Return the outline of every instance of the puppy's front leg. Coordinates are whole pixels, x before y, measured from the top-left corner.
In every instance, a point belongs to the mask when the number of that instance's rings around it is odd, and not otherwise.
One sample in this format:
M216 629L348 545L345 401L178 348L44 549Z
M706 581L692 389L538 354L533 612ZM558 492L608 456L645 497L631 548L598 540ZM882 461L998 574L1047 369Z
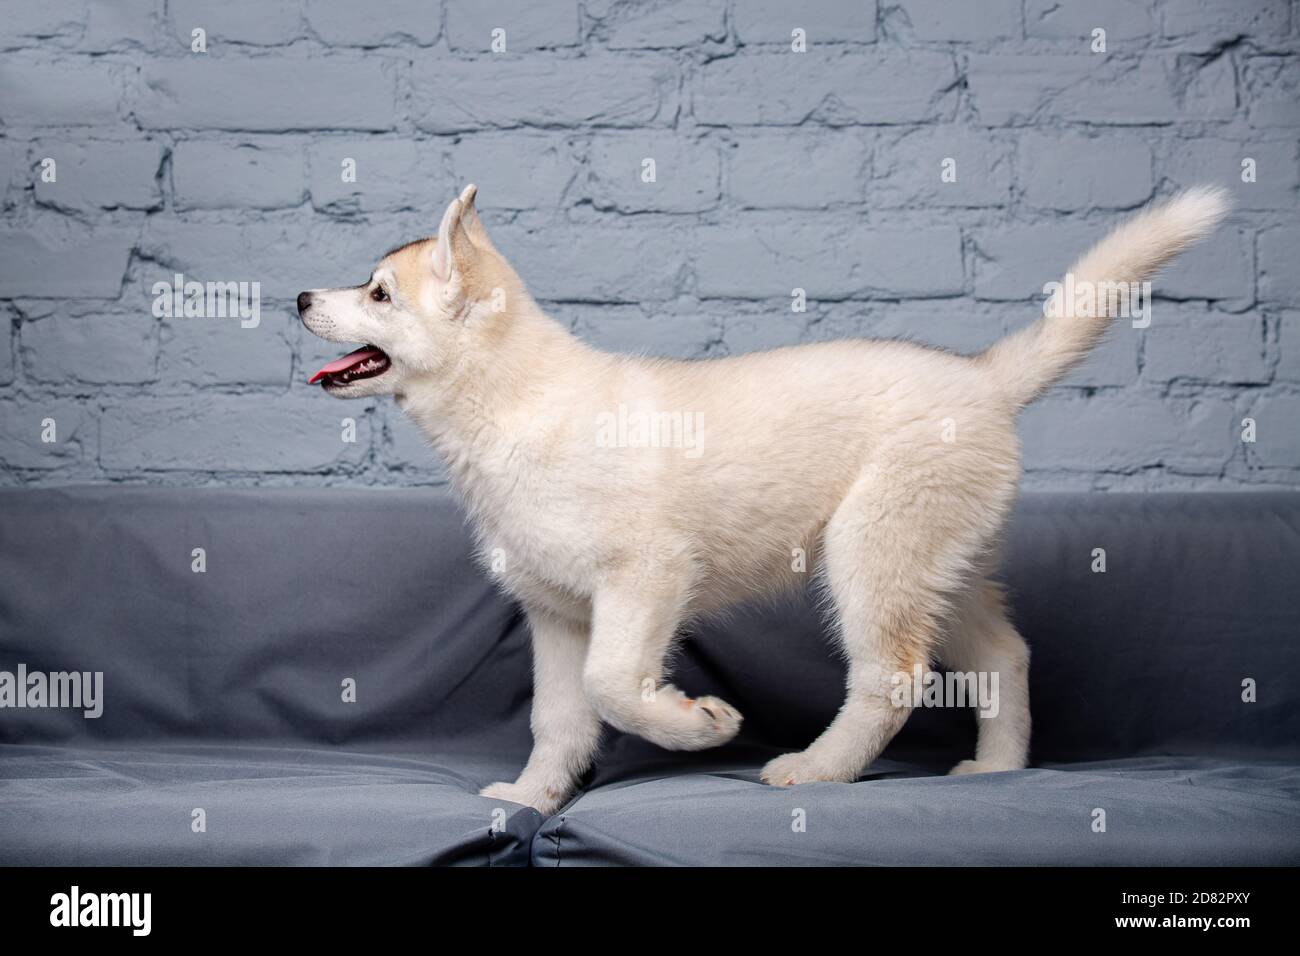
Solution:
M532 634L534 689L531 718L534 746L524 770L514 783L495 783L483 789L481 795L531 806L545 814L554 813L568 800L579 778L590 765L599 741L600 721L583 691L582 675L589 642L586 628L530 608L528 618Z
M604 585L594 599L592 637L584 674L585 691L602 719L620 730L637 735L669 750L697 750L721 745L737 735L743 717L727 703L715 697L689 698L674 686L663 682L664 659L677 627L690 583L668 571L644 569Z

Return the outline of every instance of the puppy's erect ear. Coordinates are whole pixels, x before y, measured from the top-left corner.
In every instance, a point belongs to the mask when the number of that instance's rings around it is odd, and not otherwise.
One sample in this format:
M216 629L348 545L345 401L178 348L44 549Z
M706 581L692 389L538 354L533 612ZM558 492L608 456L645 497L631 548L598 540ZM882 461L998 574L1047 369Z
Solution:
M477 213L475 203L477 188L474 184L469 184L464 190L459 198L462 205L462 224L467 234L475 245L482 249L496 251Z
M432 256L432 266L435 276L443 282L450 282L454 270L459 266L463 271L463 264L470 253L470 243L463 224L464 205L458 197L449 204L440 223L437 239Z

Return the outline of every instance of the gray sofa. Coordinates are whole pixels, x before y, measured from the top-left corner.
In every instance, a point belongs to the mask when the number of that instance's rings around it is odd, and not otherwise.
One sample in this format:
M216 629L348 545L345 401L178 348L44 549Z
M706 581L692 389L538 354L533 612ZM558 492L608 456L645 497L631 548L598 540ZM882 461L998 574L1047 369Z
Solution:
M572 803L553 817L476 796L481 785L514 776L528 753L529 659L525 621L475 567L456 506L441 490L239 490L94 487L0 490L0 670L103 672L103 716L56 708L0 708L0 864L465 864L515 866L622 864L1300 864L1300 494L1025 496L1007 540L1005 573L1018 623L1033 647L1034 768L1016 773L948 778L943 771L974 751L971 711L920 709L881 759L857 783L776 790L760 784L757 771L771 755L806 744L829 720L840 700L841 668L806 603L756 608L688 636L676 666L677 682L693 693L718 692L747 715L741 738L721 751L677 755L610 731L598 766ZM1107 572L1091 571L1093 548L1106 549ZM205 571L194 571L194 548L204 548ZM1256 701L1242 701L1245 680L1254 680ZM345 680L355 681L355 701L343 700Z

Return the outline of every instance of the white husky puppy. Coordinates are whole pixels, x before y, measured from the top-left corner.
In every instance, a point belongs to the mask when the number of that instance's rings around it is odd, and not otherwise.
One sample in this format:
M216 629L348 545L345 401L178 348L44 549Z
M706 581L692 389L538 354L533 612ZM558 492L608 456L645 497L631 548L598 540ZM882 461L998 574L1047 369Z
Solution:
M813 572L825 590L848 667L846 699L834 721L807 749L771 760L760 775L773 785L853 780L877 757L909 715L896 678L940 658L954 669L1000 675L998 714L980 720L976 756L955 766L955 774L1024 768L1030 733L1027 645L1009 621L999 589L988 579L1020 475L1017 412L1070 370L1099 340L1118 307L1114 295L1065 302L1060 291L1041 319L972 358L896 341L843 340L707 361L642 359L606 353L584 344L540 309L481 225L471 185L448 206L436 235L386 254L363 286L304 292L297 303L305 326L326 340L367 344L316 373L325 391L343 399L391 393L440 453L504 587L522 603L531 626L534 660L531 756L516 782L491 784L482 793L554 813L569 797L595 754L601 721L669 749L717 747L737 734L742 716L722 699L688 697L665 679L665 657L684 622L749 597L797 587ZM1227 208L1221 191L1198 187L1143 213L1107 236L1074 267L1072 287L1138 284L1213 226Z

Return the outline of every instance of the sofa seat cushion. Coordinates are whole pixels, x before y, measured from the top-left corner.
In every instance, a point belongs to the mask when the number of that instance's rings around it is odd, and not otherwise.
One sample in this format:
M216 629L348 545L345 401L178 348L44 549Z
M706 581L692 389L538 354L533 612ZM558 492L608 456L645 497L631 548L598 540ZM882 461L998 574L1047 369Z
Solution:
M915 764L882 759L855 784L813 784L779 790L760 783L755 762L674 771L664 767L607 781L587 791L544 824L533 842L532 859L536 866L620 865L1007 865L1030 866L1075 865L1300 865L1300 762L1153 756L1041 766L1019 772L951 777ZM1104 810L1105 832L1094 832L1097 810Z
M293 747L202 744L186 746L97 747L0 745L0 865L527 865L527 844L541 819L534 811L476 796L479 787L514 772L512 762L462 754L334 750ZM192 831L194 809L204 810L206 832Z

